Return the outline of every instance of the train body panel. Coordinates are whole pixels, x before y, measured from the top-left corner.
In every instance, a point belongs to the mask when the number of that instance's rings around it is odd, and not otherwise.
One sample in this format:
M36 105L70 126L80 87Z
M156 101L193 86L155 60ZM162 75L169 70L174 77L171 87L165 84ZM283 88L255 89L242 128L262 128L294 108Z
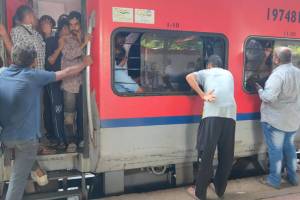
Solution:
M159 4L155 1L100 1L99 5L102 11L99 21L99 25L102 29L100 38L104 38L100 42L101 50L100 75L101 84L95 84L95 91L99 91L97 98L99 109L101 131L99 136L101 157L98 167L98 171L125 169L150 165L172 164L172 159L168 158L174 156L173 162L185 162L186 156L195 161L195 151L194 151L197 128L196 122L200 119L202 104L199 98L194 96L170 95L120 96L113 91L113 78L112 74L113 62L113 33L119 28L125 28L153 30L198 32L222 34L228 40L227 65L235 80L235 95L238 107L235 156L242 157L266 152L259 121L260 102L258 96L246 92L243 86L244 63L245 59L244 55L245 45L249 37L254 36L277 38L287 38L296 39L300 37L300 23L289 23L285 20L279 21L272 16L273 9L294 10L299 10L299 5L291 1L287 2L279 1L215 1L191 1L177 2ZM116 7L134 12L138 9L146 9L154 11L155 22L151 24L133 22L113 22L113 9ZM155 161L157 155L162 161Z

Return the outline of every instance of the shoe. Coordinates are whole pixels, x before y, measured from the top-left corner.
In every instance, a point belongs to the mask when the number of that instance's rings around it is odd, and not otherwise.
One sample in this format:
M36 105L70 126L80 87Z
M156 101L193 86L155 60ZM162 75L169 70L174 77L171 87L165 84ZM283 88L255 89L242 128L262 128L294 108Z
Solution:
M263 177L259 179L259 181L260 183L273 188L276 189L280 189L280 186L275 186L270 183L266 178L267 177Z
M38 155L51 155L56 154L56 150L46 146L40 145L38 153Z
M79 142L78 148L79 147L80 148L84 148L84 141L83 141Z
M48 178L46 172L45 173L42 169L38 169L34 171L31 171L31 176L32 180L38 184L40 186L44 186L48 184Z
M66 145L64 142L59 142L56 147L56 149L61 150L65 150L67 146Z
M286 176L281 177L286 180L290 185L294 186L298 186L299 184L299 182L297 181L292 181Z

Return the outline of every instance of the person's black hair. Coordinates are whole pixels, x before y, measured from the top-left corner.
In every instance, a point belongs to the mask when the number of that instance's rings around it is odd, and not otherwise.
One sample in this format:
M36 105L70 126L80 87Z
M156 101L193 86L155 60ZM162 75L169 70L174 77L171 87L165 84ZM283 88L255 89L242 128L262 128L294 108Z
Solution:
M33 13L33 11L31 7L27 5L23 5L17 8L19 9L16 10L15 19L16 21L23 22L24 19L27 14L32 13Z
M12 49L11 57L12 61L12 63L20 67L31 67L37 57L37 53L34 47L30 44L27 45L21 46L14 46Z
M64 27L69 25L68 19L68 15L65 14L61 15L58 19L57 24L57 28L56 37L59 37L59 34L63 28Z
M117 65L119 65L126 56L126 49L125 51L124 47L120 47L122 48L117 48L115 51L115 60Z
M74 20L74 18L78 20L81 25L81 13L77 11L71 11L69 15L68 14L68 19L69 23L73 18Z
M212 67L217 67L221 68L223 64L222 59L221 60L220 56L216 55L211 55L208 59L207 64L212 64Z
M12 27L15 27L20 24L20 21L18 20L16 15L15 14L12 18Z
M51 22L49 23L53 26L51 27L55 27L56 26L56 22L55 21L51 16L47 15L43 15L39 20L39 24L41 27L42 22L46 21Z

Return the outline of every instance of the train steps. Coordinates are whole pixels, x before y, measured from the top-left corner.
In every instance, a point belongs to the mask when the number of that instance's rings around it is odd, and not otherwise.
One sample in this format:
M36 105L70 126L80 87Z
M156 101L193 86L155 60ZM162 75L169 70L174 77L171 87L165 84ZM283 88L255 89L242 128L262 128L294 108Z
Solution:
M31 194L27 194L24 196L24 200L60 200L64 199L69 200L83 200L87 199L87 192L85 178L84 174L78 171L74 170L65 170L61 171L56 171L48 172L48 177L49 183L47 186L43 187L36 186L35 182L28 185L30 186L26 188L29 189ZM76 189L68 183L68 182L73 179L79 179L81 183L81 184L77 185Z

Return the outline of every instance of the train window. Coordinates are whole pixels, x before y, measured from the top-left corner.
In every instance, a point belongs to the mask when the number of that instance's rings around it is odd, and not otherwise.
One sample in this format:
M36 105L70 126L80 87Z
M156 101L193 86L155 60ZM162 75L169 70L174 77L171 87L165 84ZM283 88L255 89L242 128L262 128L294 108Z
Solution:
M212 34L190 33L175 31L143 30L137 30L131 31L120 29L114 33L112 38L113 52L112 63L113 77L112 86L115 92L120 95L188 95L193 94L185 79L185 77L188 73L204 69L208 56L215 54L220 55L224 62L227 63L227 42L223 35Z
M274 48L281 46L285 46L291 48L293 52L293 64L298 67L300 67L300 40L283 39L267 38L256 38L250 37L247 41L245 45L245 50L244 79L244 88L247 92L252 93L256 93L255 83L258 83L263 86L271 73L273 68L273 64L272 61Z

